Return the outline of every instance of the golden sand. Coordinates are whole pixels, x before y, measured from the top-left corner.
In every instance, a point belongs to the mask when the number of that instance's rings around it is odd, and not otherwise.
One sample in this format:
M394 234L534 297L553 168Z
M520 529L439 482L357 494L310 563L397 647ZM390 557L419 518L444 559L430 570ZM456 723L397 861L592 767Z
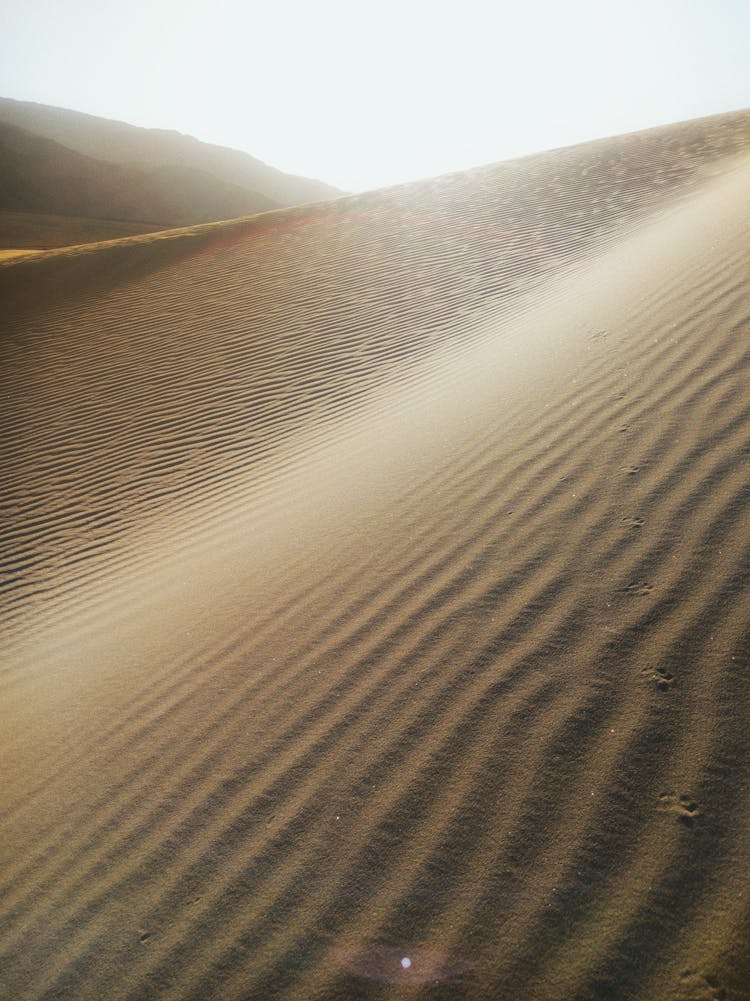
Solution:
M51 253L0 265L0 286L7 313L2 343L4 553L0 581L4 618L0 843L0 997L16 999L238 1001L404 998L498 1001L742 1001L750 997L750 727L750 604L747 599L750 508L750 112L654 130L414 185L219 225Z
M43 251L33 249L23 248L14 249L10 248L5 249L0 249L0 260L3 260L13 258L24 255L39 253Z

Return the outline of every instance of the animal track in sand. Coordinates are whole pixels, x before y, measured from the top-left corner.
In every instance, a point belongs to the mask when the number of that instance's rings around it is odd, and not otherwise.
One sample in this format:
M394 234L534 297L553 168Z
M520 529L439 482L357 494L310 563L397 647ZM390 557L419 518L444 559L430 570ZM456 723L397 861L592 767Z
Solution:
M716 976L706 975L689 969L680 974L679 992L678 997L679 1001L725 1001L727 993Z
M675 815L677 820L686 825L692 827L701 811L697 803L690 797L686 795L680 795L670 792L663 792L659 794L660 808L662 811L671 813Z
M672 673L662 668L655 668L647 667L640 672L649 682L654 684L659 690L665 692L670 690L675 685L675 679Z
M640 528L644 523L644 519L640 517L636 516L628 516L630 517L625 517L621 520L627 527L636 528Z

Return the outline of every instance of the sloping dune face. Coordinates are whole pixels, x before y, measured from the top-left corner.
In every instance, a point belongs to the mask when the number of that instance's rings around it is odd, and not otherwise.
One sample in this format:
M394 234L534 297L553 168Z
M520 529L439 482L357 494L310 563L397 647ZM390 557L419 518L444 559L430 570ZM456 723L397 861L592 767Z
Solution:
M2 343L3 636L0 822L0 998L87 1001L425 998L430 999L741 1001L750 997L750 641L750 287L750 114L735 114L582 146L416 185L235 222L0 263L5 319Z

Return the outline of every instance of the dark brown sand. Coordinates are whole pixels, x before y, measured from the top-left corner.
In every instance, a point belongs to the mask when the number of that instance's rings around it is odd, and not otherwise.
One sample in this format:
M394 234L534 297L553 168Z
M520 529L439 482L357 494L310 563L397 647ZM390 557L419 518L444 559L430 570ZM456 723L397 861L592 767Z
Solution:
M163 227L157 225L120 222L102 219L48 215L35 212L20 212L0 211L0 254L7 250L30 249L49 249L107 240L113 240L132 235L157 231Z
M412 999L504 1001L746 1001L750 996L750 601L750 112L674 126L397 189L217 226L0 262L5 318L2 339L3 663L1 681L0 997L7 999L222 1001Z

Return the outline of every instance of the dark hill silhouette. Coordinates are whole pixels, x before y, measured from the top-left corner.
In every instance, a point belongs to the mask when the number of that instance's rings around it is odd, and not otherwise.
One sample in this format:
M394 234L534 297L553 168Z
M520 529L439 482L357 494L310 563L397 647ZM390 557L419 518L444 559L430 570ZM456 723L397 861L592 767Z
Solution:
M279 205L285 206L328 199L340 195L341 191L321 182L284 173L241 151L202 142L195 138L175 131L147 129L66 109L0 97L0 119L57 142L78 153L106 161L141 168L188 167L209 173L221 181L259 194Z
M105 162L73 151L54 141L0 121L0 209L13 212L39 213L151 223L166 227L186 225L251 214L278 207L274 202L263 195L221 181L204 171L185 166L138 169Z

